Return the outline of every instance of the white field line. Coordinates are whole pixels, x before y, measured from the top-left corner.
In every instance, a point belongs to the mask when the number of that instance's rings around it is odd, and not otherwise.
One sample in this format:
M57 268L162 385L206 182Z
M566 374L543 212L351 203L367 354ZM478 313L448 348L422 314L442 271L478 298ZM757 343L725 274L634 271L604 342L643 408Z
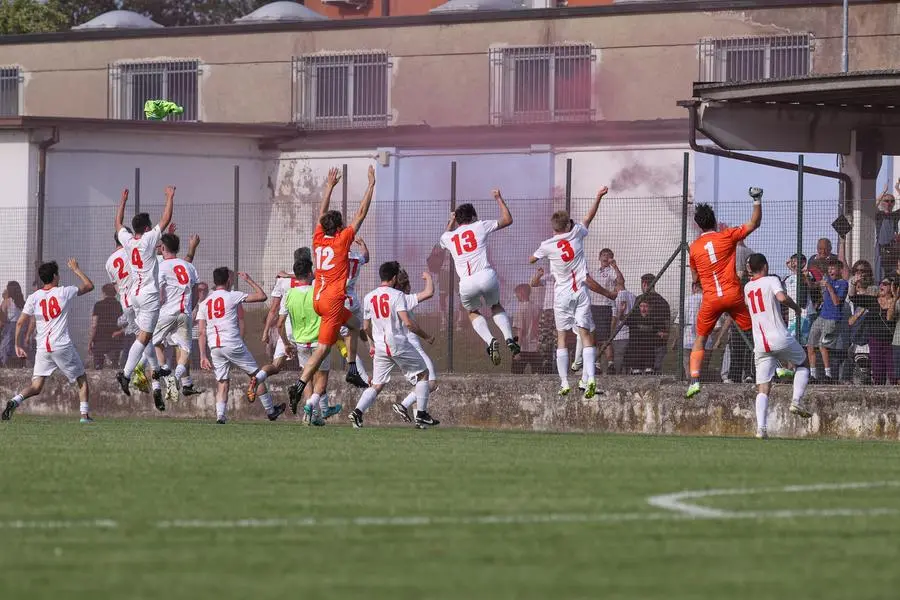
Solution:
M686 491L650 497L646 500L652 507L663 508L665 512L575 513L461 516L457 517L417 516L333 518L263 519L207 520L201 519L181 519L152 522L149 526L161 529L261 529L379 527L422 527L448 525L530 525L572 523L610 523L656 521L757 519L842 518L899 515L900 508L866 508L800 509L749 511L729 511L698 506L684 501L720 496L733 496L781 493L795 493L891 487L900 487L900 482L894 481L801 485L777 487L722 489ZM0 521L0 529L116 529L120 524L110 519L89 520Z

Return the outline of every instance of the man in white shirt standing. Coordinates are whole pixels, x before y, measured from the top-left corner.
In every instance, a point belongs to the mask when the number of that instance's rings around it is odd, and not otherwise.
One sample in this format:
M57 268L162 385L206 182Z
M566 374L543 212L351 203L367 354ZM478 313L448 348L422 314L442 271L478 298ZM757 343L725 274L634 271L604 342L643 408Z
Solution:
M175 191L174 187L170 186L165 189L166 203L161 217L155 228L152 224L148 213L139 213L132 218L133 235L124 227L123 222L129 193L127 189L123 191L115 220L118 239L126 251L132 278L131 298L135 309L135 320L139 331L129 353L124 370L118 373L116 378L126 396L130 396L130 379L146 348L151 342L159 318L160 306L160 294L158 284L158 262L156 256L156 248L164 230L168 227L172 219ZM154 371L153 378L157 381L170 373L161 370L157 356L151 352L146 355L147 359ZM161 396L154 395L154 402L157 409L162 411L166 410Z
M566 346L566 332L575 327L584 344L584 398L589 399L596 394L595 367L594 325L586 283L587 271L584 253L584 240L588 234L588 229L597 213L600 203L609 188L603 187L598 192L594 202L580 224L574 223L566 211L558 211L552 215L551 222L555 235L542 243L528 262L532 264L545 257L550 263L550 271L556 281L554 315L557 332L557 348L556 357L558 373L561 381L560 396L566 396L570 391L567 378L568 366L568 350Z
M355 428L361 428L363 424L363 415L389 380L394 367L398 367L409 382L415 386L416 404L415 427L422 429L440 424L427 411L430 388L428 379L429 370L421 355L409 341L408 336L410 331L432 345L435 339L422 330L410 316L405 294L395 287L400 270L399 263L392 261L382 264L379 269L380 286L370 292L363 301L365 322L364 327L374 347L372 385L364 391L355 408L348 416Z
M200 343L201 369L214 370L217 383L216 404L217 424L225 424L228 393L230 388L230 372L232 365L243 371L253 379L259 370L258 365L241 337L238 313L241 304L265 302L267 296L260 286L245 273L236 273L254 289L251 294L232 290L233 272L225 266L213 270L214 291L199 305L197 317L200 324ZM286 402L275 407L271 396L264 382L259 382L259 399L270 421L275 421L286 409Z
M620 284L615 287L616 294L612 325L612 330L615 334L610 346L613 352L612 372L620 375L624 373L624 360L630 339L630 331L628 326L624 324L628 316L634 308L636 298L633 293L625 289L624 276Z
M499 278L487 259L487 238L492 233L510 226L514 220L499 190L492 191L501 215L498 220L478 220L476 211L472 204L462 204L451 214L446 231L441 237L439 245L452 254L459 279L459 289L461 305L467 311L474 330L485 342L488 354L495 366L500 364L499 344L491 332L486 319L478 312L483 303L491 308L494 322L500 330L511 353L516 356L521 350L513 335L511 322L500 301Z
M791 413L808 419L812 415L804 406L802 401L810 376L809 362L804 348L788 333L782 314L781 306L785 305L792 310L799 310L798 305L785 293L779 277L768 275L768 264L765 255L756 253L749 256L745 265L752 280L744 286L744 298L750 313L752 324L758 394L756 399L757 437L763 439L767 438L767 420L768 396L779 362L797 364L793 384L793 398L790 408Z
M95 287L73 258L66 263L80 281L80 285L60 287L59 282L59 269L56 262L43 263L38 269L39 278L43 286L28 297L17 322L15 334L16 355L23 359L27 357L26 349L20 343L22 331L28 329L33 318L36 326L36 354L32 382L8 402L0 416L0 420L9 421L16 409L27 399L40 394L47 379L58 369L79 389L81 423L92 422L89 412L89 388L82 360L70 337L68 325L73 298L90 293Z
M600 345L609 340L612 332L612 322L615 315L616 299L597 293L591 293L592 309L592 314L595 324L595 338ZM600 251L599 260L600 267L593 278L599 286L610 292L617 292L617 286L624 285L624 278L616 263L613 251L607 247ZM572 365L572 370L576 372L583 368L582 345L581 337L577 338L575 359ZM602 373L606 366L604 362L612 361L613 353L612 344L610 344L600 362L600 369Z

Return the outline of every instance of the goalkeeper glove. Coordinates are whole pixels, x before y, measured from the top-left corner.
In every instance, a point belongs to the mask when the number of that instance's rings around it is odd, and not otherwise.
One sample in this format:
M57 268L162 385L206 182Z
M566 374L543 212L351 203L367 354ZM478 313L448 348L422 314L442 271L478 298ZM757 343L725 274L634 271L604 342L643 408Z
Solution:
M749 187L749 194L754 204L760 204L762 199L763 193L763 189L756 187Z

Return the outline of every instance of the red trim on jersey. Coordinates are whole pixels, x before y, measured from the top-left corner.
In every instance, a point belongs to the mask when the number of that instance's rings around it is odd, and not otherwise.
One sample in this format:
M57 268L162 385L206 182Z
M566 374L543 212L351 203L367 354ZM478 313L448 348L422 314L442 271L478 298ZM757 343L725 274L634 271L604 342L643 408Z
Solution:
M45 345L47 353L52 352L52 350L50 342L50 336L51 332L49 330L45 339Z
M763 344L765 352L770 352L770 347L766 337L763 329L760 324L759 330L762 336Z
M221 342L218 328L217 326L213 326L215 331L215 348L221 348Z
M183 314L185 311L185 300L186 292L183 291L182 297L180 303L180 312Z
M386 334L384 337L384 341L386 349L387 356L391 358L392 354L389 346L387 341Z
M138 273L138 283L135 294L135 297L139 296L140 289L142 284L142 277L140 273Z
M130 308L131 305L130 304L128 299L128 295L126 292L123 297L124 297L124 303L126 308Z
M471 267L469 262L467 260L466 262L468 274L470 277L472 274Z
M576 278L574 271L571 273L572 277L572 287L573 291L577 291Z

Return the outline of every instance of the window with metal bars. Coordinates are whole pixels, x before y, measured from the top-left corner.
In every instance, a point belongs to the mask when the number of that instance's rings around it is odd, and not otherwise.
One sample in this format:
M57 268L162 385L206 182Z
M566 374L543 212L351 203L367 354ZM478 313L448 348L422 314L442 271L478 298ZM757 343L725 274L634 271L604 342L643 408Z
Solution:
M20 87L22 79L21 70L17 67L4 67L0 69L0 117L5 117L18 116L20 113L21 102L20 101Z
M594 116L592 97L595 59L592 46L588 44L568 44L551 46L498 48L490 50L490 115L492 124L564 122L591 121Z
M181 115L170 115L166 120L177 121L198 121L200 112L199 91L200 64L196 59L183 61L162 61L122 63L110 67L110 90L109 117L114 119L145 120L144 105L147 100L167 100L175 103L185 108Z
M391 56L384 52L367 52L363 53L312 55L294 58L294 121L309 129L339 129L389 126L391 121L390 78Z
M699 47L699 80L703 82L747 82L804 76L810 74L813 39L810 33L800 34L701 40Z

